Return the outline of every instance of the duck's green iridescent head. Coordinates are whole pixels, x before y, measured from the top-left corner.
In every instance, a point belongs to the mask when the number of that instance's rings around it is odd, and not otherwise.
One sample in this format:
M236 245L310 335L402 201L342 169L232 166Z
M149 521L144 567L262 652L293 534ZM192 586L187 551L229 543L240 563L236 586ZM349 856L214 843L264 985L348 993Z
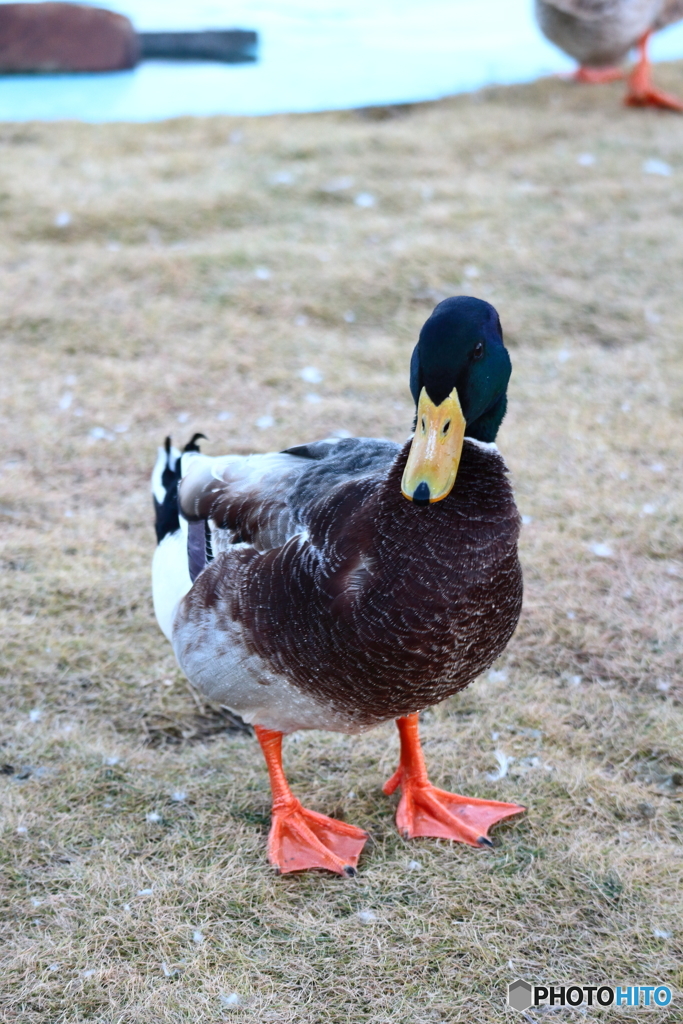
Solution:
M439 501L450 493L455 482L465 435L486 442L494 441L507 408L507 387L511 373L511 361L503 342L502 330L498 313L492 305L480 299L462 296L447 299L440 303L423 326L411 359L410 386L416 405L415 433L402 481L402 492L406 498L424 506Z

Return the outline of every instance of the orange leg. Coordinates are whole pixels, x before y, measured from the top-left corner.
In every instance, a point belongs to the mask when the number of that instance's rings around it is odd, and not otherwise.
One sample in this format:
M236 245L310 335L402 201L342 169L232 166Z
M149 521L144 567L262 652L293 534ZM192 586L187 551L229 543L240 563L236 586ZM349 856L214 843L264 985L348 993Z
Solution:
M265 758L270 778L273 801L272 806L272 820L268 843L268 859L282 873L321 867L345 876L354 876L359 856L369 834L356 827L304 808L291 792L284 773L282 763L282 733L255 725L254 729Z
M466 797L437 789L429 782L418 733L418 713L396 720L401 742L400 764L396 772L384 787L385 794L390 795L400 784L402 792L396 815L397 828L408 838L423 836L445 838L467 843L473 846L493 846L487 834L488 828L496 822L524 811L524 807L513 804Z
M647 32L638 42L639 56L638 61L628 80L628 89L624 103L631 106L653 106L670 110L683 112L683 102L675 96L657 89L652 83L652 69L647 51L647 47L651 32Z
M616 67L598 68L594 68L581 66L571 76L574 81L590 84L601 84L623 79L625 75L621 69Z

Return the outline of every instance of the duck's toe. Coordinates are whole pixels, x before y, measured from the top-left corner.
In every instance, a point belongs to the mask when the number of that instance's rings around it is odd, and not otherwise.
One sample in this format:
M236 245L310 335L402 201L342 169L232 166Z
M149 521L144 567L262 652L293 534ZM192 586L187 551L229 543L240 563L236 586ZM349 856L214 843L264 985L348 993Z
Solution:
M299 800L286 807L274 809L268 845L269 861L282 873L318 868L329 870L348 877L355 875L359 856L368 837L368 833L361 829L302 807Z
M630 89L626 96L624 101L626 105L640 107L650 106L662 109L670 110L678 112L683 112L683 100L674 95L658 89L652 86L645 89Z
M396 821L399 831L408 838L424 837L445 838L479 847L491 847L492 843L488 836L488 829L497 822L526 811L522 805L466 797L441 790L428 783L416 783L406 780L402 785L402 793L397 812Z

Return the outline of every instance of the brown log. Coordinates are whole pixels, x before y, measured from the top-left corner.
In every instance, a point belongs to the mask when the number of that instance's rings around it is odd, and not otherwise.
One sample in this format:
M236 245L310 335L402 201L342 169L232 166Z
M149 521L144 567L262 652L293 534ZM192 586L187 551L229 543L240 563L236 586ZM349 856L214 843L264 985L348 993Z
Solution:
M103 9L77 4L54 2L0 4L0 72L86 72L118 70L133 67L139 61L140 49L138 38L129 19L119 14Z

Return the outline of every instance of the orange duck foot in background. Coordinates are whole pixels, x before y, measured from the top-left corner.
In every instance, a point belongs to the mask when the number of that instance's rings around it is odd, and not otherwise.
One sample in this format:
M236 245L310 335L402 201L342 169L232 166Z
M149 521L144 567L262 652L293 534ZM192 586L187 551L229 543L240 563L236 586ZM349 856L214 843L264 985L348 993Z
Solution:
M400 763L397 770L384 787L385 794L390 795L400 784L402 792L396 816L398 830L409 838L422 837L444 838L464 842L474 846L493 846L487 834L489 827L502 819L524 812L525 808L519 805L465 797L438 789L429 782L418 734L418 714L396 719L401 741Z
M282 768L282 733L255 726L255 732L264 754L269 773L273 797L272 822L268 842L268 858L281 874L313 868L322 868L347 876L355 876L358 859L369 834L356 827L304 808L291 792Z
M595 68L585 67L581 66L571 76L574 81L590 84L603 84L623 79L625 76L624 71L617 67Z
M675 111L683 112L683 101L675 96L657 89L652 83L652 67L646 50L651 32L647 32L638 42L639 59L628 80L628 91L624 101L627 106L652 106Z

